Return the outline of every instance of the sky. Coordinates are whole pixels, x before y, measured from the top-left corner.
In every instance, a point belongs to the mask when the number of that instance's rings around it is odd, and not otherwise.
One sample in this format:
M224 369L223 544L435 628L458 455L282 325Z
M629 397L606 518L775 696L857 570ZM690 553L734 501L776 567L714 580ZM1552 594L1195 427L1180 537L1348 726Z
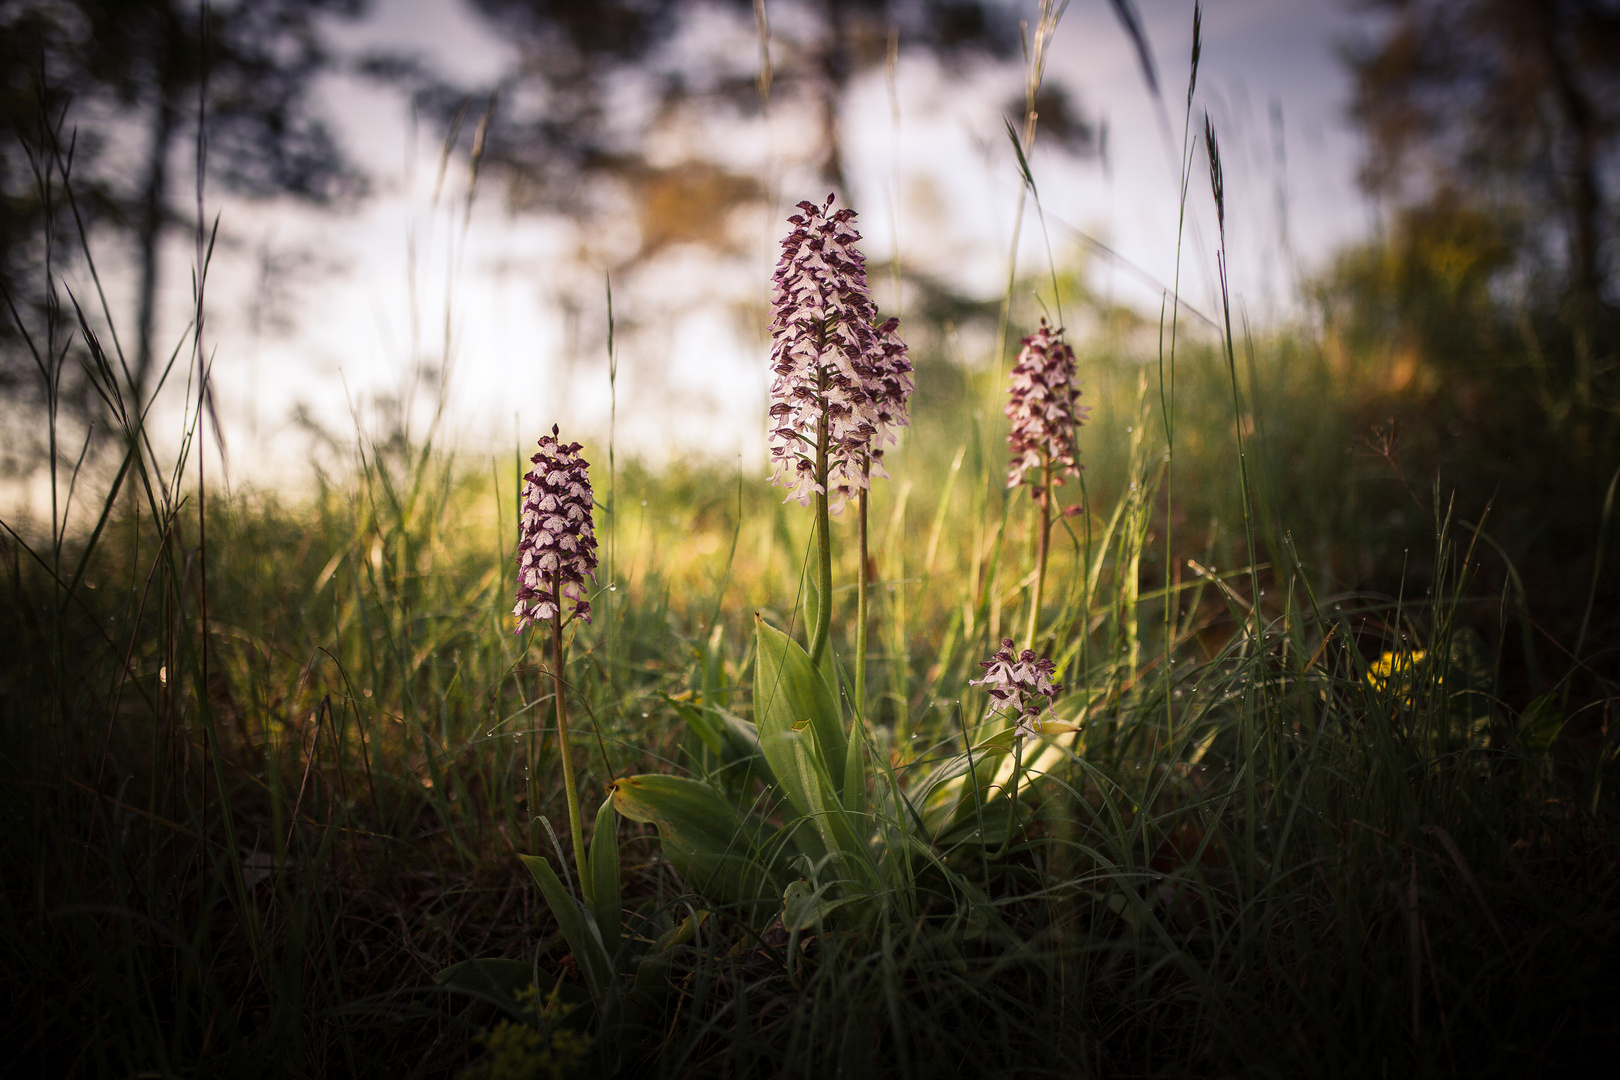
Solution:
M355 430L380 435L391 399L401 401L419 435L437 412L441 440L467 453L508 457L553 422L600 439L614 410L618 451L659 461L681 454L752 463L763 476L766 331L738 314L764 310L775 247L793 202L820 192L802 150L801 119L784 106L758 122L719 130L694 123L664 134L671 160L700 151L767 178L772 207L743 224L743 256L723 261L690 246L666 250L613 287L618 369L610 398L604 266L613 252L634 246L634 224L584 237L576 221L509 213L501 190L486 181L469 204L466 162L452 158L440 183L438 135L413 121L403 92L350 74L324 79L319 102L347 150L371 178L371 196L342 212L213 194L223 236L210 273L208 331L229 476L234 484L296 484L322 454L314 427L352 445ZM1207 112L1218 133L1226 174L1228 256L1235 302L1260 323L1297 315L1297 284L1367 232L1374 217L1354 181L1359 144L1345 117L1349 83L1337 50L1365 25L1337 0L1213 0L1206 7L1193 125ZM1164 289L1177 275L1178 176L1193 8L1180 0L1139 0L1166 98L1162 111L1147 91L1138 59L1106 0L1072 0L1050 49L1046 79L1063 84L1108 131L1108 167L1038 150L1031 163L1041 202L1026 209L1018 257L1024 267L1080 257L1083 233L1118 254L1087 259L1089 282L1099 294L1156 316ZM905 259L979 296L998 296L1005 283L1020 180L1003 125L1003 106L1021 92L1023 73L1015 66L948 74L927 58L902 54L891 85L880 70L858 80L843 112L850 185L870 260L885 260L897 243ZM374 50L413 54L450 81L472 89L487 85L516 59L512 48L457 0L379 0L363 21L330 25L333 48L352 58ZM1179 273L1186 302L1208 313L1217 309L1214 256L1218 234L1202 152L1194 160ZM758 64L754 27L702 19L671 49L714 53L737 65ZM162 335L180 336L190 307L190 239L176 236L168 252ZM445 393L415 377L413 356L446 367ZM177 392L164 423L181 426Z

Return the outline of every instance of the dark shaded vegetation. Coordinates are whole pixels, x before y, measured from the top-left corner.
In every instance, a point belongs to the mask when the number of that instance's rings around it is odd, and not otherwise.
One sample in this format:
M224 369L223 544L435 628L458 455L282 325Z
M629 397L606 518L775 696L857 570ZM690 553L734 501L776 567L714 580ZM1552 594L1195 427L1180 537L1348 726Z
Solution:
M1174 361L1175 444L1167 463L1156 365L1123 358L1141 322L1092 302L1099 333L1080 360L1095 418L1083 433L1084 483L1068 484L1046 620L1078 736L1053 742L1056 763L1004 844L953 847L946 866L979 891L955 894L924 871L922 916L911 924L833 925L798 936L697 895L669 869L649 828L625 824L623 887L637 927L660 931L700 908L713 912L672 966L658 1006L609 1030L582 997L576 963L515 855L558 853L546 828L564 815L547 668L509 629L518 461L468 461L400 432L356 432L354 469L297 502L190 488L186 460L155 460L125 375L64 299L53 310L113 418L121 470L92 497L101 526L6 533L0 638L0 1042L18 1076L447 1076L476 1061L507 999L453 993L433 981L446 965L478 956L517 959L564 1004L525 1015L593 1038L577 1076L1564 1075L1598 1071L1620 1050L1613 1000L1620 950L1615 698L1620 622L1613 526L1616 328L1611 307L1569 305L1568 262L1527 254L1527 229L1454 188L1394 214L1387 237L1346 254L1315 284L1316 325L1222 342L1183 343ZM694 466L618 467L593 445L603 565L596 621L572 642L576 758L588 804L613 776L707 768L685 720L693 709L750 714L751 614L796 620L809 524L752 477ZM1027 613L1031 526L1027 498L1005 494L1001 385L951 352L950 321L993 321L997 312L940 294L919 306L916 422L874 507L873 753L912 785L934 758L962 748L983 715L979 662ZM855 632L838 608L834 644L847 657ZM538 745L539 806L524 771ZM1066 278L1070 311L1092 303ZM1237 481L1241 438L1253 480Z

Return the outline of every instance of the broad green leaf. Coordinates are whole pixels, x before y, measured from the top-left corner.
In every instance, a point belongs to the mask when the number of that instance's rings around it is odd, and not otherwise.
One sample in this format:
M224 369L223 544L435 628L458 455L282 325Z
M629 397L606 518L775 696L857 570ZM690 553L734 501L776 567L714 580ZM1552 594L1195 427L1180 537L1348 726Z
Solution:
M685 883L697 893L723 901L755 906L775 900L787 876L780 865L784 842L778 832L753 815L744 818L717 790L705 783L685 777L649 774L615 780L613 802L618 812L628 819L656 825L665 854Z
M832 643L829 641L824 650L817 669L830 692L834 705L834 713L842 719L842 700L841 685L845 682L841 678L840 669Z
M665 700L674 707L705 748L719 761L728 786L741 783L751 776L770 786L775 786L775 779L761 751L757 729L753 723L716 706L698 705L665 695Z
M997 736L944 762L928 777L911 798L914 806L919 807L924 827L930 835L936 834L954 818L964 814L973 815L991 797L993 780L1004 761L1011 762L1011 756L1005 748L993 744Z
M973 828L991 805L1005 801L1016 771L1019 800L1030 801L1039 797L1035 781L1059 769L1069 756L1057 743L1029 740L1020 753L1011 752L1012 728L992 734L975 747L971 754L964 752L946 762L922 784L912 802L920 808L925 829L932 835L960 834L960 830ZM1005 814L997 820L1005 823Z
M1549 756L1564 726L1566 717L1558 705L1558 693L1554 691L1542 695L1531 702L1520 716L1516 737L1520 748L1526 756L1539 759Z
M857 716L852 719L851 737L847 745L844 774L842 778L843 805L851 815L865 815L867 808L867 750L861 718Z
M592 907L596 923L609 957L617 953L621 934L622 908L620 870L620 853L617 835L617 821L612 799L610 795L601 805L597 814L588 860L588 868L592 881Z
M966 843L994 846L1000 845L1007 836L1013 807L1013 800L1000 798L977 808L965 803L959 806L955 815L947 820L932 839L942 851Z
M670 697L665 694L665 700L674 706L690 731L697 735L705 746L718 757L723 757L727 749L727 740L718 718L709 710L700 705Z
M760 747L758 731L754 723L718 708L713 710L722 725L729 752L737 760L746 760L751 768L755 768L766 782L775 783Z
M612 964L592 915L578 904L543 857L520 855L522 860L541 888L543 895L561 930L595 1000L600 1001L614 985Z
M846 763L846 739L837 705L824 678L812 666L803 648L756 615L757 650L754 689L755 719L762 751L791 805L801 816L813 813L810 787L794 758L794 744L806 741L808 750L830 782L842 786Z
M865 888L876 888L878 874L869 849L870 819L863 813L858 815L848 811L833 793L834 785L819 758L812 755L810 748L813 740L801 738L791 742L794 763L810 806L802 827L794 832L794 838L803 853L815 864L832 863L839 867L839 878L859 880ZM820 839L819 846L806 843L812 836ZM848 756L854 757L858 749Z
M847 894L833 899L827 895L832 888L831 883L813 887L807 882L800 880L789 884L784 891L782 917L784 928L790 932L806 930L815 927L822 922L835 910L868 898L861 894Z
M828 802L831 784L829 778L817 770L818 761L812 757L813 739L797 737L786 741L793 756L793 774L807 804L805 814L812 831L820 836L826 849L840 850L842 846L830 830L831 823ZM820 852L813 849L806 852L813 860L819 860Z

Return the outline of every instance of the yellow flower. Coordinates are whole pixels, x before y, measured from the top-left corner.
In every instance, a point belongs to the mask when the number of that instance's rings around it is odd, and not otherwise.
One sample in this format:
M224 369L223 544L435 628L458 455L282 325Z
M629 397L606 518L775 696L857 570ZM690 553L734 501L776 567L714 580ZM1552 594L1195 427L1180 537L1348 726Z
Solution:
M1381 693L1387 691L1399 694L1405 704L1411 705L1410 693L1415 681L1416 669L1426 656L1426 650L1386 651L1369 666L1365 678L1371 689ZM1436 683L1444 680L1436 676Z
M557 987L543 998L532 984L514 995L519 1005L533 1008L533 1023L502 1020L478 1036L488 1049L486 1055L461 1072L458 1080L569 1080L583 1074L591 1053L592 1039L577 1032L558 1025L572 1009L559 1001Z

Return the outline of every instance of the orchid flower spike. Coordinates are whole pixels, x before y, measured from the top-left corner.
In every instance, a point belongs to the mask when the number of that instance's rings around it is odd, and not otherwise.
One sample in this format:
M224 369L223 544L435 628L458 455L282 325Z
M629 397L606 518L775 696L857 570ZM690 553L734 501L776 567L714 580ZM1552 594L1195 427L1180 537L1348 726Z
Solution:
M1011 423L1007 443L1012 456L1006 485L1010 489L1026 483L1034 485L1037 503L1046 499L1046 472L1050 466L1052 485L1062 484L1064 475L1078 476L1076 433L1089 415L1090 407L1077 405L1081 385L1075 377L1075 355L1063 338L1063 328L1051 328L1043 316L1037 331L1025 338L1009 381L1009 401L1004 410Z
M1039 734L1038 724L1043 710L1049 712L1052 699L1063 692L1064 686L1051 682L1056 669L1052 661L1027 648L1016 655L1014 640L1004 637L1001 649L979 665L987 669L984 678L970 681L970 685L984 686L993 703L994 709L1014 718L1016 739Z
M880 325L867 283L865 259L856 246L861 237L852 224L856 214L849 207L831 213L833 195L823 204L800 202L774 276L770 452L773 463L772 482L790 487L789 497L806 506L822 489L815 476L818 429L824 416L827 423L829 512L838 513L845 499L869 485L872 474L882 476L881 460L884 446L896 442L895 429L908 425L907 401L912 390L911 367L894 318Z
M595 579L596 547L592 518L593 497L587 471L589 463L579 456L580 443L560 444L557 438L559 428L554 424L551 434L540 437L538 451L531 459L534 468L524 476L521 497L517 604L513 613L519 620L517 632L521 633L537 620L557 619L564 599L572 601L572 615L590 622L590 606L584 595L584 578Z

